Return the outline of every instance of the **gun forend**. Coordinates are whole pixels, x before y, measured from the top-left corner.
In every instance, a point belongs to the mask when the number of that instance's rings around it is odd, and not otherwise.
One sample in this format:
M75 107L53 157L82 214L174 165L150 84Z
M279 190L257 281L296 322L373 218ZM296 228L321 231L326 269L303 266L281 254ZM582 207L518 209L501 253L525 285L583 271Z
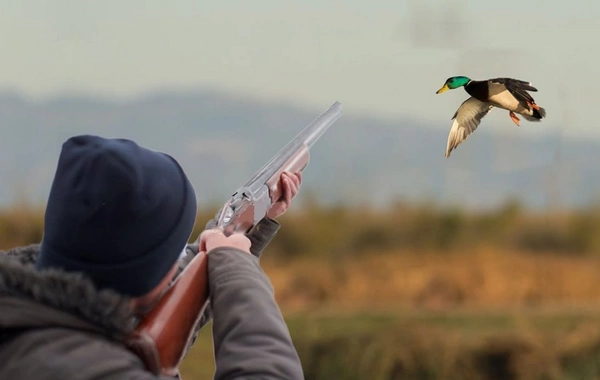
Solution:
M274 156L259 170L253 176L246 184L237 190L225 204L217 220L217 226L222 227L226 235L235 232L247 232L266 215L270 207L281 198L280 177L283 172L302 172L308 165L310 158L310 149L325 132L341 115L341 106L340 102L335 102L329 109L314 120Z

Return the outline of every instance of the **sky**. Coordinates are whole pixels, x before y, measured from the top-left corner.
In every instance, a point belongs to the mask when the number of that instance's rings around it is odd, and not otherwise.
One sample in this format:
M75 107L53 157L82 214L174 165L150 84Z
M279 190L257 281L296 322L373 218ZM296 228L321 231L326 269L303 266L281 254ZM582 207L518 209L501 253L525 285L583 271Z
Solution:
M37 100L65 93L80 93L107 97L128 98L163 89L215 89L253 98L289 102L320 111L326 109L335 101L340 101L348 113L366 113L385 119L408 117L432 122L449 130L450 118L467 95L463 90L434 95L449 76L466 75L474 79L508 76L530 81L540 90L534 97L549 112L544 124L527 124L522 133L533 134L553 133L565 137L600 138L595 122L600 116L595 96L598 92L600 17L600 2L590 0L542 1L505 0L501 3L488 1L401 1L255 0L251 1L131 0L126 1L0 0L0 90L14 90ZM508 114L498 110L487 117L490 124L508 123Z

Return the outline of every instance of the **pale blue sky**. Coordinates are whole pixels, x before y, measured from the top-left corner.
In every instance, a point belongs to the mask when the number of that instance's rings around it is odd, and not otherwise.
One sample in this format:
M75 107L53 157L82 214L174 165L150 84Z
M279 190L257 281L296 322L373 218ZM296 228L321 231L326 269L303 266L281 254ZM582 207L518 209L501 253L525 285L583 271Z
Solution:
M461 90L436 96L435 92L449 76L460 74L479 79L500 76L510 76L532 81L541 91L534 98L549 111L545 124L524 123L521 133L533 134L552 133L564 136L600 136L596 123L600 113L596 100L600 54L600 2L594 0L540 1L506 0L502 2L480 1L346 1L306 0L299 2L279 0L225 1L150 1L0 0L0 88L16 89L32 97L46 97L59 92L73 91L110 96L129 97L160 88L200 88L205 86L265 99L286 100L323 110L337 100L345 104L344 112L367 112L387 119L405 115L436 122L441 129L449 129L451 116L467 95ZM490 128L510 128L507 112L499 111L489 115ZM560 89L567 89L570 113L566 120ZM409 4L422 4L418 10ZM568 125L559 131L565 119Z

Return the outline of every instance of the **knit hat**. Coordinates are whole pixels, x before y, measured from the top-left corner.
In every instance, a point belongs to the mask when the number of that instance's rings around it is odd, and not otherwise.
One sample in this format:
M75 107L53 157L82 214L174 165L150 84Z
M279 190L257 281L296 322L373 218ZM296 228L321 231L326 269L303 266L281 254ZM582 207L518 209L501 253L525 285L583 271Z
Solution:
M145 294L157 286L172 267L188 241L195 222L197 207L194 189L177 161L168 155L141 147L131 140L121 139L107 139L95 136L83 135L70 138L63 144L47 204L43 237L36 265L37 269L58 268L72 272L83 272L90 277L99 289L109 288L122 294L134 297Z

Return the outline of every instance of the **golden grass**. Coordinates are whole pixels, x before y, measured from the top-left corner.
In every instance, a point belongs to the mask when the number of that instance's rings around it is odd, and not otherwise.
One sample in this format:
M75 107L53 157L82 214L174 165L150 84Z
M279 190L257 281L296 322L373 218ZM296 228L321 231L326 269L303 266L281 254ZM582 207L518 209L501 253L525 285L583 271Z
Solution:
M25 204L19 204L11 207L11 208L0 211L0 249L8 249L16 246L39 242L41 240L43 231L43 215L39 208L29 206Z
M394 251L365 254L353 259L305 258L294 259L283 263L263 258L263 265L276 290L276 297L282 308L289 311L308 310L329 305L353 309L401 307L435 309L466 307L488 308L493 307L527 307L541 305L600 304L600 257L574 257L522 252L506 252L491 248L479 248L471 250L441 254L437 252Z
M436 310L461 307L516 307L558 304L600 304L600 248L600 213L593 209L549 215L524 212L513 203L498 210L469 214L456 210L438 210L429 206L412 206L395 205L387 212L344 207L324 208L314 206L284 215L281 231L265 252L262 262L275 287L278 300L285 310L311 310L328 306L353 309L376 308L422 308ZM41 241L43 229L43 209L20 204L0 211L0 249ZM212 207L199 213L193 237L197 236L217 209Z

